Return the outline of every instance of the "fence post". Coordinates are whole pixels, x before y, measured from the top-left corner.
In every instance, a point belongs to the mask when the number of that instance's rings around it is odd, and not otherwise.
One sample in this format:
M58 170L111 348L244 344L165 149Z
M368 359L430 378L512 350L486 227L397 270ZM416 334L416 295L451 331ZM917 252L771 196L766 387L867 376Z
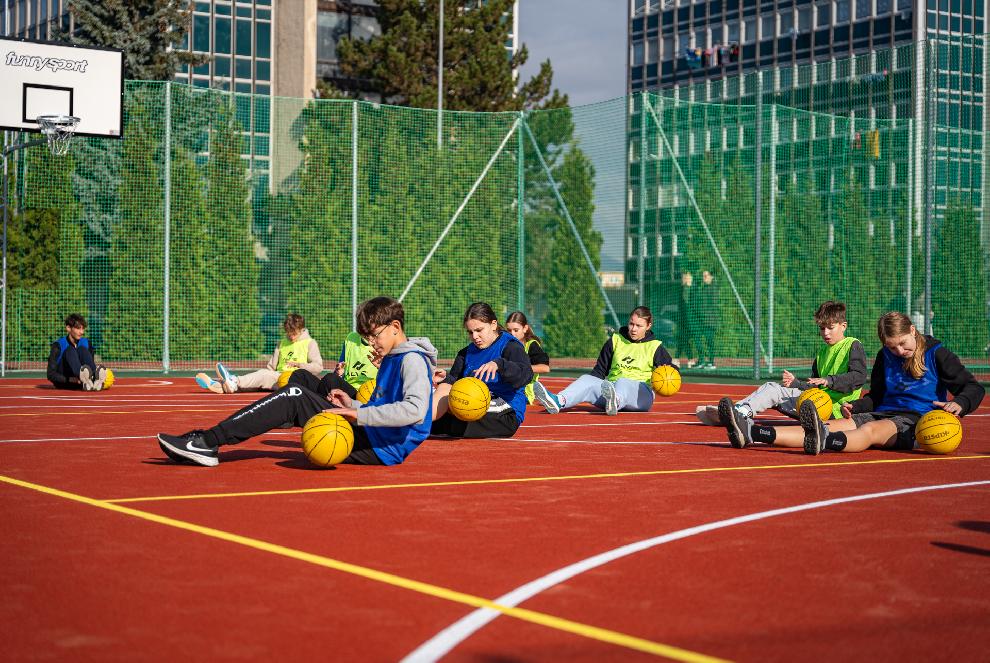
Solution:
M937 53L933 53L931 43L928 41L927 52L925 99L925 142L926 176L924 222L925 264L924 302L923 321L924 329L922 333L931 334L932 278L932 229L935 199L934 190L937 185L935 172L934 139L935 106L932 90L934 86L933 73L934 67L933 60L937 57Z
M762 72L758 70L754 74L756 78L756 98L755 157L754 161L755 179L754 194L755 198L754 231L754 248L753 261L754 275L753 364L753 379L760 380L761 340L761 303L762 291L761 287L762 213L762 131L763 127L762 114Z
M518 241L517 246L517 310L525 311L525 223L524 206L525 185L524 170L524 136L521 126L524 119L524 111L519 111L520 124L517 130L517 234Z
M775 266L776 196L776 183L777 172L776 151L779 133L778 128L777 105L772 103L770 121L770 143L769 212L769 244L768 269L769 273L768 284L768 337L767 341L768 367L768 374L772 375L774 371L774 323L775 303L774 299L775 287Z
M352 282L351 302L352 306L352 328L356 330L356 325L358 274L358 141L358 101L354 100L352 104L352 167L351 171L352 183L352 226L351 231L352 254L351 258Z
M168 373L170 369L170 235L171 209L171 171L172 155L171 142L172 138L171 81L167 81L165 85L165 140L164 153L165 157L164 172L164 270L163 333L162 368L164 373Z
M640 145L639 168L639 231L637 271L638 289L637 305L641 306L645 305L645 289L644 285L645 275L645 260L644 253L646 248L645 237L646 176L647 143L646 136L646 98L647 92L643 90L640 94Z

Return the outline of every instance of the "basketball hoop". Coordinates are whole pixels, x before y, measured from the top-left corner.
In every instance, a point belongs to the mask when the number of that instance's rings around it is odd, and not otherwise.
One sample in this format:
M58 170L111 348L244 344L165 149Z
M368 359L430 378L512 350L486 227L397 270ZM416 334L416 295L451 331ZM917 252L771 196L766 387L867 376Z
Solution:
M41 127L41 131L47 138L49 150L53 155L61 156L67 153L75 130L81 119L77 117L62 115L39 115L36 120Z

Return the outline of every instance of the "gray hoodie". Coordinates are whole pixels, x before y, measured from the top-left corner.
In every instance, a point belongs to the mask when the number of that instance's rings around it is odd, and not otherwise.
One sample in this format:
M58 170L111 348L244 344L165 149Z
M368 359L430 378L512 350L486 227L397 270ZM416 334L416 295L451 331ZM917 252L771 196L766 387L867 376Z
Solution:
M357 423L364 426L379 427L398 427L416 424L424 420L430 408L433 393L432 376L437 360L437 351L427 337L414 337L393 348L389 356L407 353L402 360L400 371L404 389L403 400L392 403L374 406L361 406L356 400L352 404L357 407ZM429 359L430 367L417 355L421 353Z

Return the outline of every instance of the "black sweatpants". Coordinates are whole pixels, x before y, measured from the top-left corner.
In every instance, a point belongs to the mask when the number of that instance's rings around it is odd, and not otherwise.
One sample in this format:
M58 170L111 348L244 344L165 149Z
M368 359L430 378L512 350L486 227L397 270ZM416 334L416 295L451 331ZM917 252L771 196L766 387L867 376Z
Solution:
M307 370L297 370L292 372L288 381L289 385L295 384L306 388L324 397L328 396L332 389L339 389L345 392L352 399L356 397L357 390L342 377L332 371L321 378L318 378Z
M307 388L294 385L288 385L243 408L207 431L208 436L213 436L218 445L235 444L269 431L289 421L301 428L311 417L332 406L326 398ZM352 464L383 464L372 449L370 441L363 426L354 425L354 447L351 454L342 462Z
M499 412L488 412L479 420L468 422L458 419L448 412L442 417L434 421L431 428L431 434L439 434L457 437L478 439L500 437L512 437L519 427L520 423L517 418L514 410L510 406Z
M92 377L96 377L96 367L94 358L88 347L73 346L70 342L63 353L59 363L59 372L67 378L79 378L82 366L89 366ZM80 383L66 382L64 383L53 383L57 389L81 390L84 386Z

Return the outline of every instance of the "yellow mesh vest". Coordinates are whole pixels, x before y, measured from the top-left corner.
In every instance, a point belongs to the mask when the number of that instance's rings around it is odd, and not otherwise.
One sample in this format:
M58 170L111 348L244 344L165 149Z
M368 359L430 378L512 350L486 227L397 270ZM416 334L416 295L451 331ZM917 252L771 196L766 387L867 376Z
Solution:
M624 378L644 382L650 382L653 369L653 360L655 353L661 342L656 339L644 342L634 342L627 339L620 334L616 333L612 335L613 350L612 363L607 379L612 382L620 378Z
M313 339L311 338L305 338L292 342L287 339L281 339L278 350L279 352L279 359L277 364L275 370L280 373L284 371L288 368L287 363L291 361L301 363L306 363L308 358L308 348Z
M851 347L858 339L851 337L847 337L832 346L824 345L819 351L816 357L816 364L820 378L847 372ZM858 399L861 395L862 389L857 389L850 393L839 392L825 387L824 391L833 399L833 417L837 419L842 418L841 407L843 403Z
M344 357L345 367L343 378L356 389L369 380L376 377L378 372L378 367L373 364L371 360L373 349L362 342L360 335L355 332L351 332L346 337L344 343Z
M526 386L525 391L529 404L535 401L535 396L533 384L539 380L539 376L534 372L532 381ZM537 343L536 339L532 339L525 342L524 346L528 354L529 349L533 343Z

